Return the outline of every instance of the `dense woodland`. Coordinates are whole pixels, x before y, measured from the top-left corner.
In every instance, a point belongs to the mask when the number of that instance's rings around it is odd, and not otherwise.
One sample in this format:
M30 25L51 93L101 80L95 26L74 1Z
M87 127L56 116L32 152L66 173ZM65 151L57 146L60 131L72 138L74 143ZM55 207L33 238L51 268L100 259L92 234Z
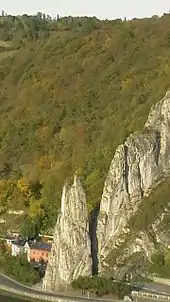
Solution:
M105 178L116 147L125 140L130 133L142 128L152 105L160 100L170 86L170 14L165 14L161 17L155 16L143 19L126 20L100 21L95 18L74 18L70 17L53 19L39 12L36 16L0 16L0 214L6 218L8 210L24 209L25 215L18 223L23 234L33 237L40 231L44 232L54 226L60 207L60 200L63 183L67 180L71 180L76 170L81 176L83 184L87 194L89 212L99 203Z

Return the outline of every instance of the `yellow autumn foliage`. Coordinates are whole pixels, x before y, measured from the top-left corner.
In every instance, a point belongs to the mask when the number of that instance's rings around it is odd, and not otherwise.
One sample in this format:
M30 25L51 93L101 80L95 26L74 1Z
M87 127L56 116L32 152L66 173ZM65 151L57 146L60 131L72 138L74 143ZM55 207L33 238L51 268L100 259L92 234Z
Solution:
M29 206L29 216L32 217L40 216L44 216L44 210L42 208L42 201L40 200L31 199Z
M18 180L17 185L18 189L26 196L29 198L31 195L30 189L30 185L28 181L26 180L28 179L22 178Z

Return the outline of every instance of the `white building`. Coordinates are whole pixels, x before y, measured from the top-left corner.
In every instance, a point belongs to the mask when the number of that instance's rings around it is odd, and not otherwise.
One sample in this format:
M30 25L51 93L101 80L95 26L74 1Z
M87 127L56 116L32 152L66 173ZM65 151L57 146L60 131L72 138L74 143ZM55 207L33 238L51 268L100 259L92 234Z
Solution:
M20 239L21 240L17 240L17 241L12 243L12 248L11 246L12 253L11 251L12 256L14 256L15 257L20 255L21 254L26 254L27 260L29 263L30 261L30 247L33 242L34 241L28 241Z
M31 250L30 247L32 243L33 242L29 242L27 241L24 246L24 252L27 256L27 261L30 262L30 254Z
M11 252L12 256L16 257L17 256L24 252L24 249L25 241L21 240L16 240L18 241L13 242L11 248Z
M13 243L17 241L17 239L13 236L7 236L5 239L6 244L10 247L11 247Z

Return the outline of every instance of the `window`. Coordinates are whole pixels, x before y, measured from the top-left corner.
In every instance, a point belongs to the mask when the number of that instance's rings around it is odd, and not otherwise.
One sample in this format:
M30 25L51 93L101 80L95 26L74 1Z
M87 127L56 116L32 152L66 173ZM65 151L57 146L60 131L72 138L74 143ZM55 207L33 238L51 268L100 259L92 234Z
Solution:
M48 253L46 253L46 257L48 257Z

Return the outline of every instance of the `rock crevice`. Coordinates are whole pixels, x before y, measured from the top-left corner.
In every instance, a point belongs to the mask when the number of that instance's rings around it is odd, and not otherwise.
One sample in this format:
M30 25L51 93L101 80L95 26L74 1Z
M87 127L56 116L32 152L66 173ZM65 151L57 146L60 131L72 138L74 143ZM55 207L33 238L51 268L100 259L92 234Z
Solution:
M156 130L155 137L155 143L153 151L155 154L155 160L157 167L159 163L159 159L161 147L161 134L157 131Z
M99 212L99 208L98 206L90 213L89 224L89 230L91 243L91 247L92 265L92 269L91 274L94 275L98 275L98 241L96 232L97 228L97 221Z
M142 182L142 178L140 168L140 162L138 162L137 165L138 173L139 183L141 194L141 198L143 198L144 194L143 188L141 187L143 187Z
M124 178L125 186L127 193L130 199L129 188L129 186L128 181L129 181L128 177L129 173L128 158L128 148L125 144L124 147Z

